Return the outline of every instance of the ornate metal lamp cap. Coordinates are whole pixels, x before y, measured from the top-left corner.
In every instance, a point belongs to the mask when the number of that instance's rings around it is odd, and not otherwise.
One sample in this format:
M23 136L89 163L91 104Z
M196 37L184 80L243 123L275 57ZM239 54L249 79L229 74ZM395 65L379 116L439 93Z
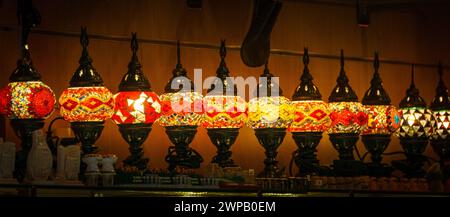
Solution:
M22 58L17 61L17 67L10 76L9 79L10 82L14 82L33 81L38 81L42 78L41 77L37 70L33 67L31 56L27 46L26 45L23 49L22 54Z
M379 72L379 66L380 66L378 54L379 53L375 52L374 63L374 72L373 77L371 81L371 85L364 95L363 99L362 100L362 104L367 105L390 105L391 101L389 96L385 90L383 86L381 78Z
M439 81L438 85L436 89L436 94L430 106L431 110L450 110L450 99L449 95L448 90L443 80L443 74L444 70L441 62L439 62L438 72L439 74Z
M227 67L225 62L225 58L227 53L225 45L225 40L221 40L221 44L219 52L221 60L219 66L216 71L216 78L211 85L211 87L206 91L210 95L237 95L237 88L234 84L230 79L226 79L229 77L229 70ZM216 85L222 86L222 89L216 89Z
M151 91L151 87L149 82L142 70L142 68L137 56L138 44L136 33L132 33L131 45L132 55L131 59L128 65L128 72L124 76L121 81L119 85L119 91Z
M329 102L356 102L358 101L358 97L349 84L349 80L347 76L346 75L344 68L344 53L342 49L341 51L340 64L341 66L340 73L337 79L337 84L333 90L329 98Z
M172 72L173 76L166 85L165 88L165 93L173 93L181 91L186 91L183 87L189 83L190 83L190 91L194 91L194 84L191 79L187 76L187 71L182 67L180 55L180 43L181 42L177 41L177 64L175 68ZM184 79L180 79L181 76Z
M411 76L411 83L409 88L406 92L406 97L402 99L399 105L399 108L416 107L426 107L426 104L422 97L419 94L419 90L415 87L414 80L414 64L412 65Z
M268 82L259 83L256 90L256 96L259 97L265 97L265 96L269 97L273 96L272 91L278 91L278 94L275 96L283 96L283 94L282 90L277 82L273 82L272 77L273 79L274 75L270 73L269 69L268 68L268 62L266 62L264 68L264 72L260 76L260 80L264 81L265 80Z
M322 97L318 88L314 85L313 80L313 78L309 71L308 65L309 63L309 57L308 48L305 47L304 50L303 60L304 68L303 73L300 78L301 82L294 93L293 97L292 97L294 101L313 100L322 100Z
M93 61L89 55L87 48L89 43L89 39L87 34L87 30L86 26L81 28L80 42L82 46L83 50L82 49L82 54L79 60L79 66L78 68L72 77L70 81L70 87L78 87L99 86L103 86L103 81L101 77L92 64Z

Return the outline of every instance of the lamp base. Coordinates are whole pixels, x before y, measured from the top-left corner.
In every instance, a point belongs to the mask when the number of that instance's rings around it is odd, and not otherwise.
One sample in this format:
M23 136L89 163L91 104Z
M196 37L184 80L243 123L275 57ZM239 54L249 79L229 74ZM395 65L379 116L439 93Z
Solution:
M424 177L425 172L422 168L427 160L427 157L423 155L424 152L428 143L428 138L424 137L414 137L412 138L400 138L400 143L404 151L406 156L406 160L400 160L392 162L392 166L406 174L407 177Z
M217 163L221 167L237 167L233 160L231 158L232 153L230 150L231 146L234 144L237 137L239 133L239 128L227 128L225 129L207 129L207 133L212 143L216 146L217 150L217 154L213 158L212 163Z
M338 151L339 155L339 160L335 160L332 167L334 171L337 176L343 176L348 177L366 175L367 173L367 168L362 161L355 160L353 153L354 147L359 138L359 134L355 133L336 133L334 134L329 134L329 138L332 143L334 148Z
M71 122L71 127L76 137L81 144L82 151L82 155L90 154L98 152L98 148L94 145L97 140L100 136L104 127L103 125L104 123L103 121L101 122Z
M258 177L274 178L281 177L283 172L278 169L278 161L276 161L276 157L278 153L277 150L283 141L286 134L286 128L265 128L263 129L255 129L255 134L258 139L259 143L264 147L265 151L266 158L264 162L265 166L264 171L259 174Z
M316 152L317 152L316 148L319 144L322 137L322 132L292 132L292 136L298 148L293 154L294 161L296 165L299 169L299 171L295 176L303 176L315 174L322 176L330 175L330 169L326 167L319 165L319 161L317 158Z
M203 159L199 153L193 149L188 146L192 141L197 131L197 126L167 126L166 129L166 133L174 146L169 146L168 153L165 159L169 164L168 170L173 174L177 167L193 169L199 168L201 163L203 162Z
M369 175L375 177L388 177L393 172L393 168L382 164L382 155L388 146L391 140L390 135L379 135L373 134L375 135L362 135L362 141L367 149L371 156L371 163L366 164L368 169Z
M129 149L130 155L123 162L125 167L130 167L135 168L139 171L148 171L148 165L149 159L143 157L144 155L142 145L146 140L152 128L152 124L119 124L119 130L123 138L129 145Z
M44 128L44 120L40 119L12 119L10 122L15 134L21 139L21 150L16 153L16 158L14 175L19 182L22 182L24 179L26 174L27 162L28 154L31 148L32 144L32 132Z
M450 136L446 136L448 137L445 139L432 139L430 143L432 147L434 152L438 155L440 159L441 169L443 172L444 178L445 180L450 179Z

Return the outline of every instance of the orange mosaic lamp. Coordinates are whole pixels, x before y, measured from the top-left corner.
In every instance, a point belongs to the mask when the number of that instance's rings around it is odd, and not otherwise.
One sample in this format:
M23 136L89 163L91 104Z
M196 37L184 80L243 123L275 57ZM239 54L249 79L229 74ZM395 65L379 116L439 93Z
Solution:
M366 148L370 154L372 163L368 164L370 176L389 176L393 169L382 164L382 155L390 143L391 134L399 128L400 118L396 107L391 105L391 101L389 96L383 86L379 71L380 62L379 61L378 53L375 53L374 62L374 72L370 87L366 92L362 100L362 104L363 104L368 113L368 122L366 127L361 134L362 140Z
M116 123L123 138L129 145L130 155L123 162L125 166L144 172L148 170L148 159L143 157L143 151L142 146L151 131L153 123L159 118L161 111L161 103L157 94L152 91L150 83L143 72L142 68L137 56L138 44L136 33L133 32L131 42L132 57L128 66L128 71L123 77L119 87L119 92L114 95L114 103L115 101L114 113L111 119Z
M238 135L240 128L244 126L247 120L247 106L244 99L237 95L237 89L233 81L229 79L230 75L225 62L226 52L225 41L221 41L220 54L221 61L216 73L216 77L206 95L203 99L204 115L202 126L207 129L208 136L217 149L217 154L213 158L211 163L216 163L221 167L236 167L231 157L232 153L230 149L234 143Z
M86 28L82 28L81 31L80 41L83 49L78 68L75 72L70 81L70 87L65 90L61 95L59 99L60 113L65 120L71 122L71 127L75 134L77 139L81 142L83 154L89 154L97 152L98 147L94 146L96 141L100 136L103 129L104 121L108 119L113 115L114 103L113 94L107 88L103 86L103 80L92 64L92 60L88 53L87 47L89 42Z
M327 102L322 101L322 97L317 87L313 82L313 78L308 68L309 60L308 48L304 48L303 60L304 68L303 73L300 78L301 82L297 88L292 98L292 103L294 110L294 119L288 130L292 133L292 137L297 145L297 149L293 154L295 162L299 170L297 176L302 176L314 174L325 175L329 173L329 169L325 167L321 167L317 158L317 147L319 144L322 137L322 133L328 129L331 124L331 120L329 116L330 111Z

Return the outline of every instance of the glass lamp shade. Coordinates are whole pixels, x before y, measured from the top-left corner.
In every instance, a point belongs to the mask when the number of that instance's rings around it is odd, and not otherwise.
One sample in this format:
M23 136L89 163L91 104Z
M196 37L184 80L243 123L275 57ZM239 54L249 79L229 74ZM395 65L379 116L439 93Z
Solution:
M288 128L292 122L294 118L294 109L291 102L288 98L281 96L272 96L270 97L260 97L254 98L249 101L248 108L248 120L247 125L251 128L255 129L270 128Z
M204 114L204 118L202 124L203 127L208 129L215 128L240 128L244 126L247 120L247 106L246 101L239 96L231 96L216 95L212 96L206 96L203 98Z
M433 131L432 124L433 126L432 112L428 109L424 107L406 107L408 108L403 108L399 110L400 120L400 127L397 133L400 138L408 138L415 137L413 138L422 137L428 137L432 135Z
M398 111L395 106L387 105L364 105L365 108L368 113L368 119L366 128L363 130L362 135L371 135L378 134L389 135L395 132L400 126L400 117Z
M65 90L62 94L59 99L60 108L60 112L63 117L66 121L73 122L95 122L104 121L112 116L114 111L114 102L113 95L106 87L98 86L93 87L71 87Z
M178 92L174 93L166 93L161 95L160 98L162 105L162 109L160 118L157 121L158 124L162 126L197 126L201 124L203 117L203 113L202 102L203 98L202 95L196 92Z
M53 91L41 81L28 81L26 82L12 82L0 90L0 113L10 119L44 119L50 116L54 109L56 101Z
M331 125L332 126L328 129L328 133L336 134L341 133L359 133L363 130L367 123L368 119L367 112L361 103L357 102L329 102Z
M449 139L450 137L450 110L442 110L440 111L433 111L433 117L434 121L432 138L435 139Z
M292 123L289 128L289 132L324 132L329 128L331 124L331 120L329 115L330 113L329 109L328 104L321 100L311 100L309 101L292 101L295 116Z
M154 92L148 91L123 91L125 92L120 92L114 95L114 103L115 101L114 113L111 119L117 124L141 124L139 123L149 124L153 123L159 118L161 111L161 103L159 97Z

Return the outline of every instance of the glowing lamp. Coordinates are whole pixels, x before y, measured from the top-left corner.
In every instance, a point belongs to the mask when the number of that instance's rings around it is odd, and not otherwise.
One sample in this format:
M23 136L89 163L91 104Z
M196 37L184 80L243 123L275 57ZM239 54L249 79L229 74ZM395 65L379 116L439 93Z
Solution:
M432 121L432 112L426 108L426 104L422 97L419 94L419 90L415 87L414 80L414 66L413 64L411 75L411 84L409 88L406 92L406 97L402 99L399 105L400 123L400 127L396 134L400 139L400 143L404 151L407 158L405 161L393 161L392 165L402 171L408 176L413 177L422 177L425 173L422 167L427 159L423 154L427 146L429 137L433 134Z
M259 177L279 177L283 175L278 168L278 163L276 160L277 150L283 141L286 134L286 129L289 127L293 120L293 108L289 99L283 96L282 95L282 91L278 84L275 80L273 75L269 71L268 67L266 62L264 72L260 77L260 83L257 87L256 92L256 97L250 100L248 106L248 119L247 126L255 130L255 134L260 144L264 147L266 158L264 161L265 166L264 171L259 174Z
M82 46L82 54L79 61L79 66L70 80L70 87L65 90L59 98L60 112L63 118L71 123L71 127L75 134L77 139L81 142L83 154L88 154L95 153L98 148L94 145L96 141L100 136L103 129L104 121L112 116L114 111L114 103L113 94L107 88L103 86L103 80L92 64L92 60L89 55L87 49L89 41L85 26L81 31L80 41Z
M293 121L288 130L292 133L292 136L298 148L293 154L295 162L299 170L298 176L313 174L325 175L328 170L324 167L320 167L316 154L319 143L322 137L322 133L330 127L331 121L329 114L329 109L328 104L322 101L322 97L318 89L313 82L313 78L309 71L308 65L309 63L309 56L308 49L305 47L303 58L304 69L300 79L301 81L292 98L292 103L294 115Z
M133 32L131 42L132 57L128 66L128 71L123 77L119 87L119 92L114 95L114 113L111 118L119 127L119 130L123 138L129 145L130 156L123 161L124 166L134 168L142 172L148 171L148 159L143 157L143 152L142 145L148 137L153 123L159 118L161 111L161 103L158 95L151 90L150 83L143 72L142 68L137 56L138 44L136 33Z
M382 155L388 146L390 141L391 134L396 131L399 127L400 118L397 109L391 105L391 101L389 96L385 90L382 83L379 72L379 62L378 53L375 53L374 62L374 72L370 87L366 92L362 100L364 106L368 113L368 122L366 127L361 134L363 143L371 155L372 164L368 164L369 172L372 176L389 176L392 171L390 167L387 167L381 164L382 160Z
M225 41L223 40L220 47L220 53L221 61L219 66L216 71L216 76L207 92L207 96L203 97L204 115L202 126L207 129L208 136L217 149L217 154L212 158L212 163L216 163L221 167L236 167L231 157L232 153L230 149L234 143L239 133L239 129L245 125L247 118L247 106L245 100L238 96L237 95L237 88L229 77L229 71L226 65L225 60L226 52Z
M444 71L441 63L439 63L439 81L438 85L436 89L436 94L430 106L431 111L432 109L434 123L433 126L433 132L431 138L431 145L434 151L439 155L444 173L446 178L450 177L450 171L449 167L450 157L450 99L447 88L443 80L443 73Z
M353 154L354 147L359 138L359 134L363 130L367 123L367 114L365 109L362 104L358 102L358 98L349 84L349 81L344 69L344 57L343 50L341 50L341 68L340 73L337 79L337 84L333 90L329 98L329 102L331 126L328 130L329 137L334 147L339 152L339 160L334 161L334 167L336 174L344 176L350 176L359 175L365 172L365 168L362 162L355 160Z
M178 62L175 69L173 71L173 77L170 79L165 88L165 93L160 96L162 106L161 115L157 121L158 124L165 127L166 133L171 141L174 145L169 147L168 154L165 159L169 164L169 171L174 172L177 167L193 169L198 168L203 161L203 159L198 152L191 148L189 146L195 136L198 127L201 123L203 118L203 107L202 109L203 98L201 94L194 91L194 86L192 81L187 77L187 73L180 63L180 45L178 41L177 46L177 58Z

